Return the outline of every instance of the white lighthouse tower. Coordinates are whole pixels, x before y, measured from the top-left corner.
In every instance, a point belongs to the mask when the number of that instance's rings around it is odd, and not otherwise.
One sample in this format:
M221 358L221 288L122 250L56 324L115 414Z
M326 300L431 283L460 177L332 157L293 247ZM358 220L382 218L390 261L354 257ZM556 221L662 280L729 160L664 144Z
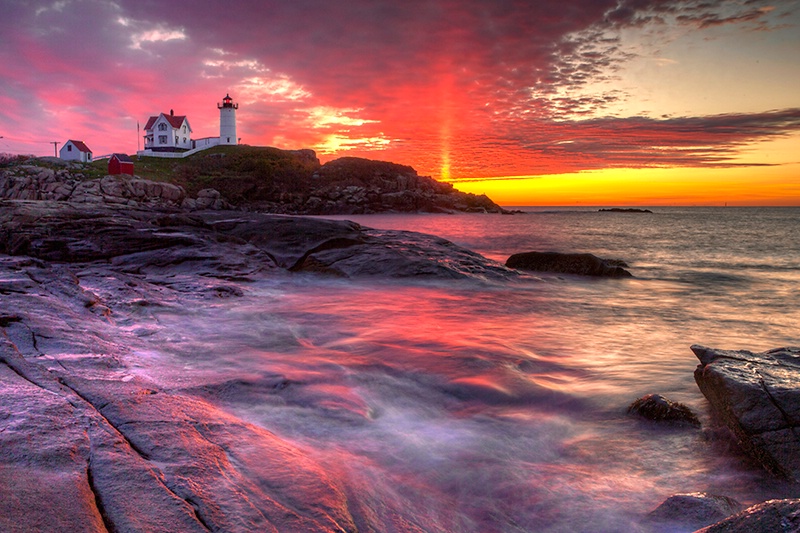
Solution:
M234 145L238 144L236 126L236 109L238 109L238 103L234 104L232 99L227 93L221 104L217 104L220 111L220 145Z

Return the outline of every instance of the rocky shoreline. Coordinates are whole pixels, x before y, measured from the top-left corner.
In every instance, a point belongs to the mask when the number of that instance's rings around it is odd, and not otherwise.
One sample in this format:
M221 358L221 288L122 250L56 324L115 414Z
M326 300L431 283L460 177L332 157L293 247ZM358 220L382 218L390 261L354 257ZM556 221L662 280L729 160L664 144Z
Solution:
M375 230L352 223L219 209L193 210L169 187L139 195L148 185L105 180L90 201L20 200L0 202L0 395L4 409L0 416L0 529L7 531L348 531L381 530L388 525L361 504L326 466L316 462L295 445L220 408L211 391L161 386L135 370L137 336L147 336L152 309L198 305L241 296L241 283L278 276L315 275L350 277L465 279L507 283L523 274L437 237L408 232ZM800 458L798 383L800 351L787 348L758 354L693 347L701 363L694 377L713 408L751 454L772 472L797 482ZM800 500L775 500L742 510L722 495L675 495L642 524L646 531L673 531L708 526L705 531L778 531L800 529ZM258 381L261 388L278 390L286 385L276 376Z
M106 176L95 179L88 179L80 172L81 168L56 170L38 165L20 165L0 172L0 200L31 200L113 205L132 207L167 208L179 208L187 210L208 209L232 209L232 205L221 197L219 192L210 188L199 191L196 198L190 198L182 187L169 183L152 181L133 176L124 175Z
M167 389L140 376L133 368L142 362L130 354L138 335L147 335L149 310L177 305L190 306L241 296L241 282L306 272L338 276L355 276L510 279L516 272L436 237L402 232L381 232L350 223L232 211L189 211L145 209L117 205L44 201L0 201L0 295L0 395L4 407L0 419L0 524L2 531L357 531L380 527L332 475L289 442L223 411L198 391ZM259 384L269 389L280 384Z

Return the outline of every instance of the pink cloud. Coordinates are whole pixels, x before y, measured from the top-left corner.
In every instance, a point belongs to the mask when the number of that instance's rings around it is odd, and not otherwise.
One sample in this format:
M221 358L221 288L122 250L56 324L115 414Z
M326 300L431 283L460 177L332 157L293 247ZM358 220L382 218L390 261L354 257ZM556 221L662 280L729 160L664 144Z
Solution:
M446 163L452 176L506 175L561 172L609 166L680 165L725 165L733 161L741 144L800 129L793 112L677 119L597 118L599 111L627 96L619 91L591 94L577 92L606 76L628 59L610 30L666 18L700 28L723 24L761 24L769 14L764 1L722 5L678 0L513 0L305 1L181 2L76 0L57 4L50 2L11 3L0 22L4 43L0 51L0 136L39 141L28 146L49 154L49 141L82 138L98 153L136 150L136 122L144 123L149 115L172 109L189 117L196 138L216 134L218 113L215 103L228 91L240 103L239 132L244 142L292 148L339 146L343 153L395 160L436 176Z

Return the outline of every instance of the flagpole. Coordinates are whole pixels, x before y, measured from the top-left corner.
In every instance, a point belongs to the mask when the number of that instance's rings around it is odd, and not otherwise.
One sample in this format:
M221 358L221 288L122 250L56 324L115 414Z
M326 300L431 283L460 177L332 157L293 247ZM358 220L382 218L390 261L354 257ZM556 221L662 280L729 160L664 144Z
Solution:
M140 151L140 125L138 119L137 122L137 152Z

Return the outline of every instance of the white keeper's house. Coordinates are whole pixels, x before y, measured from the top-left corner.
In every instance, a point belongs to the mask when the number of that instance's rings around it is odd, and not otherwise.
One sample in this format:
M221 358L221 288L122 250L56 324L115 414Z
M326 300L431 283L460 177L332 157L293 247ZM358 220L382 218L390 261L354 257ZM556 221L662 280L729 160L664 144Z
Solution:
M220 114L220 129L219 136L192 139L192 129L186 116L180 115L175 115L172 109L169 114L163 113L149 118L145 126L144 149L136 153L141 156L168 157L184 157L198 151L220 145L237 145L236 114L238 106L227 93L221 103L217 104Z
M169 115L161 113L157 116L151 116L148 120L144 128L145 133L144 138L144 146L145 150L151 150L155 152L172 152L180 150L188 150L192 148L192 143L191 136L192 130L186 116L175 116L171 109Z

